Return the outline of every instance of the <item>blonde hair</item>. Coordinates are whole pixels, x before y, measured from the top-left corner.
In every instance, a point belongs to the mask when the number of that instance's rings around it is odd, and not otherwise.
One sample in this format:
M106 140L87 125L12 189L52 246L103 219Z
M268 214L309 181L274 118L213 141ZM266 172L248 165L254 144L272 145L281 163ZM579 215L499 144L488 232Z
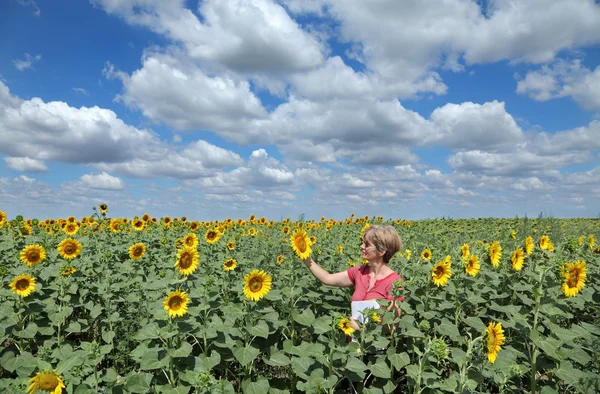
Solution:
M389 225L371 225L364 231L363 239L367 240L374 245L377 251L379 252L386 251L382 258L386 264L390 261L394 254L402 248L402 241L398 233L394 227Z

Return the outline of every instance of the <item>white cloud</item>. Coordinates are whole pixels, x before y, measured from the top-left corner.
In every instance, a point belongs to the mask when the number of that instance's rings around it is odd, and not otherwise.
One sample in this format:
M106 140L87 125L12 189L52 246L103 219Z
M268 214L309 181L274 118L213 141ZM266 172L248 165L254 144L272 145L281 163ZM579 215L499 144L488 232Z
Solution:
M76 87L72 88L72 91L76 93L82 94L86 96L89 96L89 92L86 89L82 88L81 88Z
M43 161L38 160L27 157L5 157L4 159L8 167L23 172L47 172L48 168Z
M15 66L19 71L23 71L27 69L34 69L33 65L41 60L42 56L38 54L38 55L33 56L27 53L25 53L25 58L23 59L15 59L14 58L13 63Z
M24 6L30 6L34 8L33 14L36 16L40 16L41 12L39 8L34 0L16 0L17 3Z
M560 59L551 66L545 65L540 70L528 72L523 79L518 81L517 88L517 93L521 94L525 94L538 101L546 101L552 99L563 97L570 97L578 103L582 107L589 110L600 110L600 65L593 71L582 65L580 59L576 59L569 62Z
M105 172L98 174L88 174L84 175L80 178L84 185L93 189L123 190L125 186L125 184L120 178L112 176Z

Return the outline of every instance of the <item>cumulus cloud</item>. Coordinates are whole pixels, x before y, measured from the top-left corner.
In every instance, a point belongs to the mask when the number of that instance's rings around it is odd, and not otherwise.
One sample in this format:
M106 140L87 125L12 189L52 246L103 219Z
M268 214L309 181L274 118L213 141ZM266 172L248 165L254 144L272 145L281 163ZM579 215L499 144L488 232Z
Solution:
M22 172L47 172L48 168L43 161L38 160L27 157L5 157L4 159L8 167Z
M97 189L120 190L124 189L125 184L120 178L112 176L105 172L98 174L89 174L83 175L80 179L84 185L90 188Z
M27 53L25 53L25 55L24 59L14 59L13 62L14 66L20 71L23 71L29 69L34 69L33 65L41 60L42 56L38 54L38 55L33 56Z

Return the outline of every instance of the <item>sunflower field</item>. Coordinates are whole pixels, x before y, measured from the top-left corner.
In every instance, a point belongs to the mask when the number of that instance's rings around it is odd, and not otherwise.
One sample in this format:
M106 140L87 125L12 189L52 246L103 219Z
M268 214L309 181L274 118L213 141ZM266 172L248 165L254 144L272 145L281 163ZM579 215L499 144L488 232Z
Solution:
M0 210L0 393L295 393L600 393L600 220L537 218L408 221L378 217L350 217L340 221L324 218L318 221L269 220L265 217L207 222L167 217L112 218L103 203L89 217L40 220L20 217L9 221L6 213ZM322 286L298 258L311 253L315 261L329 272L342 271L361 263L361 232L371 224L394 225L405 243L389 263L404 279L394 284L393 295L402 298L400 315L383 307L366 311L367 323L355 332L349 324L351 289Z

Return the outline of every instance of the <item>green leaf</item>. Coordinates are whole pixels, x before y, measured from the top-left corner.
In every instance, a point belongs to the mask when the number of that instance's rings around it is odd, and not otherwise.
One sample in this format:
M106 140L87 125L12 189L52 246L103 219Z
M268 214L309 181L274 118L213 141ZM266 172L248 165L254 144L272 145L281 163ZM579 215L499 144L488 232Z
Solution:
M38 325L34 322L30 322L24 330L18 331L15 332L15 335L22 338L30 339L35 337L38 331Z
M182 357L186 357L190 355L193 349L192 345L187 342L182 342L181 346L177 349L169 349L168 352L169 355L175 358Z
M279 352L271 353L269 357L265 357L264 360L265 364L276 367L289 365L291 362L290 358L286 356L283 352Z
M292 311L292 316L293 320L302 325L307 326L311 326L315 320L315 316L311 309L308 308L304 310L303 309L302 313L298 314L295 309Z
M61 373L70 371L72 368L80 364L82 362L81 361L80 357L74 354L72 354L67 358L58 363L57 368L56 367L57 372Z
M452 358L456 363L460 368L466 364L466 354L463 350L459 348L451 347L450 349L452 353Z
M315 334L322 334L328 332L332 329L331 318L328 316L322 316L314 320L312 326Z
M410 358L408 354L404 352L403 353L399 353L393 354L389 356L388 357L393 367L398 371L399 371L405 366L409 364L410 364Z
M253 361L259 355L260 351L256 348L252 346L236 348L233 349L233 354L240 364L245 366Z
M150 370L159 369L167 365L167 361L165 357L165 353L164 349L154 348L149 348L143 355L140 362L140 369L145 370Z
M267 324L264 320L260 320L255 326L249 328L248 331L251 335L261 337L266 339L269 335L269 328Z
M578 383L582 379L586 377L585 373L577 369L573 368L572 364L568 361L564 361L560 363L560 368L555 372L556 376L569 385L574 385Z
M314 360L308 357L293 357L292 359L291 366L294 372L298 375L302 377L306 377L307 379L306 373L310 367L314 364Z
M448 336L452 341L459 342L462 338L459 332L457 327L447 319L443 318L440 325L436 329L439 334Z
M264 394L268 392L270 387L268 380L264 378L260 378L255 382L253 382L249 379L244 380L242 383L242 390L244 394Z
M101 305L99 304L95 304L90 311L90 316L93 320L94 319L100 315L102 313L103 309Z
M367 365L362 362L359 358L350 356L348 359L348 361L346 365L346 369L351 371L353 372L360 373L365 371L368 369Z
M465 319L464 320L465 324L473 328L477 331L481 333L485 332L486 328L485 324L482 321L479 317L469 317Z
M369 365L369 369L374 376L384 378L391 378L391 371L390 367L386 363L384 358L378 358L374 364Z
M156 339L160 337L160 331L159 327L157 323L152 323L143 327L134 337L134 339L140 341L150 339Z
M151 388L150 384L152 380L153 376L152 374L140 372L134 372L127 378L126 385L127 391L134 393L149 393Z
M113 340L115 336L115 332L113 331L103 331L101 335L104 342L108 343L112 343Z

